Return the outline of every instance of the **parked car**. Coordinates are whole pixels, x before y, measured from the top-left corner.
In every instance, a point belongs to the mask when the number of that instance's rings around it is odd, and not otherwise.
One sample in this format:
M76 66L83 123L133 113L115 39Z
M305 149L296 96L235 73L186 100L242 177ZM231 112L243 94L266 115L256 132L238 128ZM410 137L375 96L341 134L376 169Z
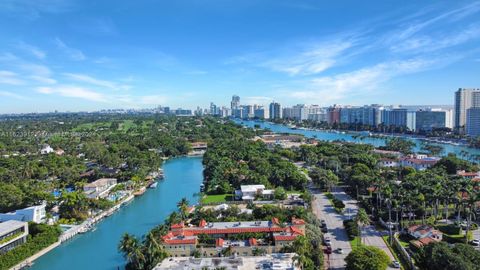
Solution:
M330 246L331 245L331 241L330 237L326 237L328 236L324 237L324 243L326 246Z
M321 224L321 228L326 227L326 224L325 220L321 220L320 222Z
M327 233L328 231L328 230L327 226L325 226L321 228L321 232L323 233Z
M476 246L480 246L480 239L475 239L470 242L472 244L470 245Z
M342 248L338 248L336 251L338 252L336 253L343 254L344 252Z
M394 268L401 268L401 266L399 262L395 260L393 262L392 260L391 266Z

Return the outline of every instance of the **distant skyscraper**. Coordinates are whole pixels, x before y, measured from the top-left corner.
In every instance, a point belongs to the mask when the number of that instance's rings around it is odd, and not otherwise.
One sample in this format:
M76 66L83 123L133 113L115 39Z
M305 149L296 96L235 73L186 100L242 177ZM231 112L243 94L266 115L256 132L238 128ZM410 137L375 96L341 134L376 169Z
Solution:
M280 104L275 102L271 102L269 106L269 119L272 120L277 119L281 119L282 117L282 109Z
M327 111L327 120L328 124L339 123L340 123L340 115L341 107L335 104L335 105L328 108Z
M474 137L476 137L480 136L480 107L476 108L471 108L467 110L466 123L466 131L467 135Z
M464 133L466 126L466 120L467 110L473 107L480 107L480 89L473 89L459 88L455 93L455 112L454 127L457 132Z
M218 115L217 107L212 101L210 104L210 114L213 115Z
M239 108L240 104L240 97L236 95L233 95L232 98L231 104L231 108L232 112L237 109Z

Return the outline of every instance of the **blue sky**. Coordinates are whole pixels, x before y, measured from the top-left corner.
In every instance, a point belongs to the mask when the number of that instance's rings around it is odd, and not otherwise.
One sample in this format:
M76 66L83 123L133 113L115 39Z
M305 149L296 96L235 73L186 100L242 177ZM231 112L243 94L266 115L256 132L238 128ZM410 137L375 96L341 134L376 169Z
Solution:
M336 103L357 105L373 103L390 104L453 104L453 91L460 87L480 87L480 1L382 1L232 0L139 0L135 1L51 0L1 0L0 5L0 113L95 110L105 108L148 108L160 105L194 108L198 105L206 108L211 100L220 105L229 103L230 95L239 94L243 103L267 103L274 99L286 105L299 103L328 105Z

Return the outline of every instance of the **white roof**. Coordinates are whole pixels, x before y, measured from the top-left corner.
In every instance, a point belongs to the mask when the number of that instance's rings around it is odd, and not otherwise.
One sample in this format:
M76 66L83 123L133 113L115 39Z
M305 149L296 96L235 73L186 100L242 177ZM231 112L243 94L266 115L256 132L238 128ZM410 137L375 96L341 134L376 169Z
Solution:
M0 235L7 233L11 231L25 226L26 222L23 222L15 220L10 220L0 223Z
M258 189L265 189L265 186L263 185L241 185L241 188L242 192L257 192Z

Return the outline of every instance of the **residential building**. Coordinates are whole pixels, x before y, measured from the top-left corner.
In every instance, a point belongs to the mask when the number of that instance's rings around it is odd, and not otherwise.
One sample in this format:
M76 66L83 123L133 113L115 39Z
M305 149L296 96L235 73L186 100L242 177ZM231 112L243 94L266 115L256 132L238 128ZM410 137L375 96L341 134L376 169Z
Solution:
M308 112L307 119L312 121L319 122L326 122L327 120L326 116L327 116L326 110L318 105L312 105L308 107Z
M424 170L431 167L437 163L440 159L441 158L436 157L429 157L425 155L411 155L400 159L400 166L405 167L412 167L417 170Z
M256 106L254 109L254 118L260 119L264 119L268 117L268 112L265 107L261 106Z
M390 168L395 167L399 167L399 164L397 160L396 159L384 158L380 158L378 163L377 164L378 166L383 167L388 167Z
M235 195L236 199L240 200L249 201L254 201L257 196L261 196L265 198L273 198L273 190L265 189L265 185L241 185L240 190L235 190Z
M86 194L88 198L105 198L108 194L108 193L117 183L117 179L113 178L102 178L90 183L84 185L83 189Z
M282 117L282 109L280 104L275 102L271 102L269 106L269 119L272 120L281 119Z
M234 270L268 269L283 270L294 270L301 269L296 266L294 260L296 253L274 253L272 254L268 254L261 256L243 256L225 257L205 258L183 257L177 257L164 260L156 266L153 270L182 270L186 269L191 270L217 269Z
M15 220L11 220L0 223L0 254L2 254L10 250L11 250L27 241L28 231L28 224L29 223Z
M233 114L234 110L238 109L240 105L240 97L236 95L233 95L232 98L231 103L231 107L230 107L232 111Z
M473 107L480 107L480 89L476 89L470 88L471 89L463 88L459 88L455 93L455 102L454 106L455 114L454 127L457 132L464 133L467 123L467 110Z
M480 107L472 107L467 110L466 123L466 133L467 135L472 137L476 137L480 136Z
M340 115L341 107L335 104L327 109L327 120L328 124L340 123Z
M402 127L407 128L412 131L416 131L416 112L409 110L405 108L394 108L390 109L384 109L382 112L382 122L385 126Z
M300 121L307 120L308 118L308 107L303 104L298 104L294 106L293 107L293 116L292 118L296 121Z
M284 119L288 119L293 120L294 118L294 109L291 107L286 107L282 109L282 118Z
M430 226L426 225L413 225L409 227L408 228L408 234L414 238L417 239L425 238L429 237L440 241L442 240L442 236L443 234L439 231Z
M461 176L465 178L470 179L480 178L480 171L476 172L467 172L464 170L460 170L458 171L457 171L456 175Z
M23 209L19 209L8 213L0 213L0 222L2 222L10 220L14 220L26 222L45 223L46 221L46 203L44 202L43 204L29 207Z
M187 225L183 223L176 224L172 224L168 233L162 237L163 246L169 255L173 257L186 256L191 256L196 250L204 257L208 257L219 256L224 249L230 248L232 252L244 256L252 255L253 250L257 248L262 248L268 253L272 253L279 252L283 247L291 244L298 236L305 235L305 220L293 218L290 223L280 223L276 217L269 221L256 221L222 222L208 223L202 219L197 226L191 224ZM252 238L244 239L237 239L239 234L243 235L249 233L263 234L261 239ZM200 235L206 235L216 240L214 245L202 242Z
M437 128L446 128L449 124L449 118L451 115L449 111L438 109L431 109L427 110L421 110L416 112L416 131L425 131L429 132Z
M367 105L362 107L342 107L340 111L340 123L353 124L358 124L362 125L375 126L377 122L377 107Z

